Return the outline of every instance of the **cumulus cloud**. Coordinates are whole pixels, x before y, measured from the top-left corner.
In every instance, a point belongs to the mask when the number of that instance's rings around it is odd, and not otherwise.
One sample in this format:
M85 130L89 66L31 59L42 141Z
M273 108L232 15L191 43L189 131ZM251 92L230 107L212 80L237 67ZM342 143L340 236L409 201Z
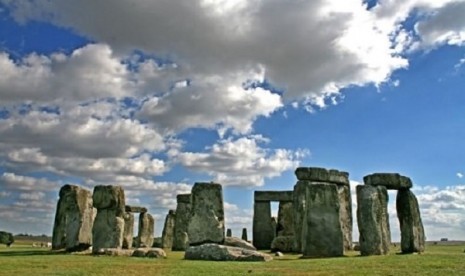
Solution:
M236 140L228 139L221 140L210 147L206 148L206 152L180 152L173 158L178 162L187 168L193 171L205 173L213 177L213 180L224 185L241 186L262 186L266 178L270 178L278 176L283 172L297 167L301 159L309 153L305 150L295 150L275 149L273 150L259 147L259 143L267 141L261 136L250 136L248 137L242 137Z
M459 171L456 175L457 177L461 179L462 178L465 176L461 173Z

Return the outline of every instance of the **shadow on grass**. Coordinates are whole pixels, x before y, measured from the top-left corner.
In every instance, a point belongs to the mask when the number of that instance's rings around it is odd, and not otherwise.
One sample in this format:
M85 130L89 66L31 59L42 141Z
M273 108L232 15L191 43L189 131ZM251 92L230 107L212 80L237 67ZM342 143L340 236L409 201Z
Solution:
M0 251L0 257L8 257L27 256L37 256L56 255L63 255L67 253L64 251L41 250L36 250L32 249L34 250L14 250Z

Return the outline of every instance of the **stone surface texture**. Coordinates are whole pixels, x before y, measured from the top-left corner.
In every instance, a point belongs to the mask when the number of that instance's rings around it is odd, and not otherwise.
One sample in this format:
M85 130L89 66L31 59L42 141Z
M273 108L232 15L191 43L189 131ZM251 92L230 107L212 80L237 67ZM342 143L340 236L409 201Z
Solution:
M352 244L353 223L352 210L352 200L351 193L349 185L337 185L340 207L340 218L343 235L344 247L345 250L352 250L353 245Z
M293 203L291 202L285 202L281 201L280 203L279 201L278 213L276 229L276 236L293 236L294 234L294 212Z
M95 186L93 194L93 205L97 210L97 215L95 218L92 230L93 241L92 243L93 253L98 252L103 248L122 248L124 230L125 200L124 190L119 186L112 186Z
M154 239L154 233L155 221L152 215L148 213L141 213L139 216L139 220L138 235L136 241L136 245L138 248L147 247L152 247Z
M296 169L295 174L298 180L302 180L316 182L323 182L347 185L349 184L349 178L348 180L349 173L332 169L329 170L324 168L312 167L300 167Z
M391 237L389 223L389 217L387 209L388 194L385 186L358 185L356 188L357 198L357 217L359 232L359 241L360 251L362 256L377 255L383 255L388 254L391 241Z
M340 208L338 190L336 184L315 184L306 186L306 210L303 223L302 236L302 252L304 257L333 257L342 256L344 252L343 236L340 218Z
M177 197L177 202L174 232L172 251L183 251L189 246L188 239L187 230L191 214L191 194L178 194Z
M387 188L385 189L398 190L409 189L413 186L410 178L401 175L397 173L373 173L375 174L368 175L363 178L365 185L378 186L383 186Z
M417 199L411 190L399 190L397 194L396 203L397 215L399 220L401 232L401 249L402 253L406 253L423 252L425 249L425 234Z
M238 247L251 250L256 250L256 249L252 244L248 242L243 240L236 237L226 237L224 243L226 246Z
M275 235L275 228L272 223L271 211L271 207L270 202L254 202L253 229L253 236L252 241L254 246L259 250L270 249L271 243Z
M185 259L190 260L199 260L222 261L250 261L248 262L257 261L270 261L274 258L271 255L252 250L216 244L205 244L198 246L191 246L186 250L185 255Z
M132 213L126 212L123 217L124 221L124 228L123 239L122 248L125 249L131 249L133 244L134 230L134 214Z
M281 252L293 252L295 251L293 247L294 247L294 236L278 236L274 238L271 245L271 251L274 252L280 251Z
M95 213L93 208L92 195L90 191L74 185L64 185L60 190L57 206L53 231L52 242L52 249L61 249L66 248L67 251L82 251L88 249L92 244L92 230Z
M176 217L176 214L174 210L169 210L169 211L165 219L164 227L162 233L162 248L167 249L171 249L173 245L174 233L174 229Z
M226 232L226 236L228 237L232 237L232 231L229 227Z
M222 186L216 183L195 183L192 189L192 205L191 216L188 227L189 245L193 246L208 243L214 243L223 244L225 236L224 215L224 208Z

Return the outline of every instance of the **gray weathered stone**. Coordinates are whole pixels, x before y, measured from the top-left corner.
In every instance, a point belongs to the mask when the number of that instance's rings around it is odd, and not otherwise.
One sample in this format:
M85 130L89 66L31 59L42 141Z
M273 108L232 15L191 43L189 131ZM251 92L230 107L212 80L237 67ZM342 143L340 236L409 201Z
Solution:
M146 256L146 257L153 258L165 258L167 257L166 253L163 249L159 248L151 248L147 251Z
M174 232L173 244L172 251L183 251L189 246L188 240L187 229L189 222L191 214L191 194L178 194L177 197L177 204L175 221Z
M290 202L285 202L281 201L280 203L279 201L278 215L276 229L276 236L293 236L294 234L294 210L292 201Z
M175 226L176 214L174 210L169 210L169 211L165 219L165 222L164 227L162 233L162 248L167 249L171 249L173 245L174 227Z
M306 186L306 214L304 218L302 232L303 242L302 240L303 248L302 249L304 257L333 257L342 256L344 252L344 246L342 229L340 219L340 208L337 184L315 184Z
M255 202L260 201L281 201L279 202L293 201L293 191L255 191L254 194L254 200Z
M274 238L271 245L271 251L274 252L278 251L285 252L293 252L295 251L293 247L294 247L294 236L278 236Z
M136 245L138 248L147 247L152 247L154 238L154 227L155 221L152 215L148 213L140 213L139 218L138 237L137 235Z
M273 259L271 255L252 250L216 244L204 244L199 246L191 246L186 249L185 256L184 258L188 260L199 260L222 261L270 261Z
M232 237L232 231L229 227L226 232L226 236L228 237Z
M358 185L356 188L357 198L357 217L359 232L359 239L360 251L362 256L375 255L383 255L388 254L391 241L390 235L389 220L387 209L388 194L385 186Z
M123 239L122 248L125 249L130 249L132 248L134 233L134 214L128 212L124 214L124 228Z
M242 240L247 241L248 241L247 230L248 229L244 228L242 230L242 237L241 235Z
M256 250L256 249L252 244L248 242L243 240L236 237L226 237L224 243L224 245L229 246L238 247L251 250Z
M352 205L352 199L351 195L350 186L344 185L337 185L338 189L339 200L340 206L340 218L343 235L344 247L345 250L352 250L352 236L353 228Z
M52 249L59 249L66 248L67 251L82 251L88 249L92 243L92 230L95 213L93 208L92 199L92 195L90 191L74 185L64 185L60 190L59 195L60 197L58 201L53 232L52 243Z
M254 202L253 227L253 238L252 242L255 247L260 250L266 249L270 249L271 243L275 235L275 229L272 224L271 211L270 202Z
M125 210L126 212L135 213L145 213L147 212L147 208L138 206L131 206L127 205L125 206Z
M399 220L401 231L401 249L402 253L424 252L425 248L425 237L424 230L420 213L418 202L416 196L409 190L399 190L397 193L396 203L397 215Z
M189 244L192 246L208 243L223 243L225 235L224 218L224 206L223 202L222 185L215 183L195 183L192 189L192 205L191 216L188 227Z
M397 173L373 173L375 174L368 175L363 178L365 185L378 186L383 186L387 189L396 190L409 189L413 186L410 178L401 175Z
M93 252L95 253L99 252L101 248L121 248L123 243L124 225L125 201L124 190L119 186L97 186L94 188L93 199L93 205L97 210L97 215L95 218L92 230L93 241L92 244Z
M343 185L349 185L348 173L346 172L336 170L332 169L328 170L324 168L312 167L300 167L296 169L295 174L298 180L302 180L314 182L322 182L333 183Z
M98 252L94 252L94 253L108 255L106 256L128 257L132 256L135 250L136 249L130 249L112 248L101 248Z

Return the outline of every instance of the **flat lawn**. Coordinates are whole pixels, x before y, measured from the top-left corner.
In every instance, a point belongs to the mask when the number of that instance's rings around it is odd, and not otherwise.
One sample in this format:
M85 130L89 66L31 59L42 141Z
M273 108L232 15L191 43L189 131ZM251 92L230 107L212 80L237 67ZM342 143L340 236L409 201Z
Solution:
M53 252L44 248L34 248L29 245L14 244L12 248L7 248L0 244L0 275L109 275L114 276L125 275L174 275L178 276L187 275L433 275L437 276L448 275L465 275L465 245L428 245L425 253L421 254L406 255L396 254L397 248L392 248L390 255L384 256L360 257L358 252L350 252L347 257L320 259L299 259L300 255L289 254L266 263L194 261L183 260L183 252L167 252L168 258L164 259L78 255Z

